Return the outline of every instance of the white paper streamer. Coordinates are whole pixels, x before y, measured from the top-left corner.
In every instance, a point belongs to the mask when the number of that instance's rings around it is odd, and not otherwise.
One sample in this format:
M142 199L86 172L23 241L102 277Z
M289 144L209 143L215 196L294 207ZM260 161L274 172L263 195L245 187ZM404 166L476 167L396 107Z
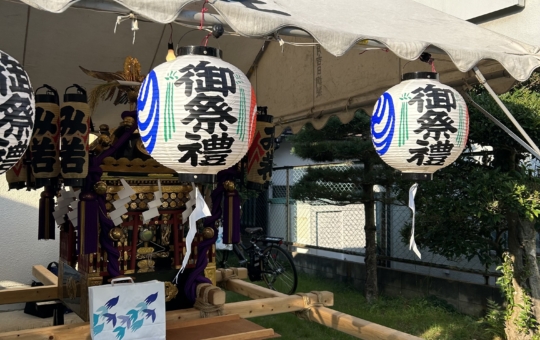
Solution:
M415 234L415 204L414 200L416 193L418 185L418 183L414 183L411 187L409 191L409 208L411 209L412 213L412 227L411 232L410 245L409 250L413 250L417 256L421 259L421 254L418 249L415 240L414 236Z
M195 185L193 181L192 184L192 190L189 194L190 198L186 204L185 203L186 208L182 214L182 218L183 222L187 221L193 210L193 207L196 203L196 198Z
M117 193L120 198L113 203L115 210L109 213L109 215L115 226L121 225L122 220L121 216L128 212L124 205L131 201L130 195L135 194L135 190L123 179L120 180L123 186L123 189Z
M148 210L143 212L143 222L146 223L152 219L153 218L159 215L158 207L162 205L162 200L161 202L162 194L161 182L158 178L158 191L154 192L154 200L153 200L147 203L149 208Z
M65 223L64 216L69 213L69 206L73 203L73 199L76 199L76 194L73 190L67 191L62 187L60 195L57 199L57 204L53 212L53 216L57 224L61 224Z
M177 283L178 281L179 274L183 272L188 263L191 253L192 242L195 236L196 232L196 222L201 218L206 217L212 215L204 199L203 195L201 195L197 187L192 183L193 190L190 193L190 197L194 191L196 205L192 212L189 216L189 230L186 239L186 253L183 259L182 266L173 281L173 283Z

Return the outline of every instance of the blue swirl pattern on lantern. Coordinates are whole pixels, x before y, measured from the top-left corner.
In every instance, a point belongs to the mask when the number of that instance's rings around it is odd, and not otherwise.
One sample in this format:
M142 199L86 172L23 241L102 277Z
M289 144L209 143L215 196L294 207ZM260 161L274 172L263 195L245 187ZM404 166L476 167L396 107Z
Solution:
M160 108L159 103L160 96L159 95L159 88L156 73L153 71L148 74L141 87L137 105L138 109L138 125L141 137L146 146L147 152L151 154L154 148L156 142L159 122L159 112Z
M379 155L382 156L387 152L391 144L394 135L395 123L395 111L392 97L389 93L385 92L379 99L377 102L375 111L373 113L371 120L371 126L372 140L376 150Z

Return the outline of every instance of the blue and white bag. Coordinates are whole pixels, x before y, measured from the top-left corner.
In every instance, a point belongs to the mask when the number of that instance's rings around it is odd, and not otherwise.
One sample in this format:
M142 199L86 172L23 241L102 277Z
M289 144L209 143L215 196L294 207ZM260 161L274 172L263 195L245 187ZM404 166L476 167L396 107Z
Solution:
M89 308L91 337L96 340L107 339L123 340L142 339L166 339L166 325L165 292L164 283L159 281L151 281L134 284L131 278L113 279L110 285L105 285L89 287ZM128 280L132 283L115 283Z

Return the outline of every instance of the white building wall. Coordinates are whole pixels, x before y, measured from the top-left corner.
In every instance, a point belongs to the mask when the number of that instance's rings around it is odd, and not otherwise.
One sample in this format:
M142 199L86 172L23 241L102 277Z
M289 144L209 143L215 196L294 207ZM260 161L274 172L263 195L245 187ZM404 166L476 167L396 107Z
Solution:
M59 232L57 228L55 240L44 240L38 241L38 209L41 190L36 191L16 190L9 191L5 175L1 175L0 181L0 289L15 283L30 284L33 278L32 273L32 266L39 264L46 266L53 261L58 261L59 253ZM16 305L0 305L0 310L7 310L23 306L18 304Z

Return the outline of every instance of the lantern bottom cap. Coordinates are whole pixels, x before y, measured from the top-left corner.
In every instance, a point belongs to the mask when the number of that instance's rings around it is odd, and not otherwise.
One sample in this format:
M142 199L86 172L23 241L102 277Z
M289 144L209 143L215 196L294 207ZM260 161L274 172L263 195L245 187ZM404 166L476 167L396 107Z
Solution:
M408 173L402 173L402 179L408 180L421 181L428 180L432 180L433 178L433 173L412 173L406 172Z
M84 184L84 178L64 178L63 182L64 186L78 187L82 187Z
M189 182L202 183L213 183L215 179L215 175L203 174L178 174L178 180L181 182L186 182L191 183Z

